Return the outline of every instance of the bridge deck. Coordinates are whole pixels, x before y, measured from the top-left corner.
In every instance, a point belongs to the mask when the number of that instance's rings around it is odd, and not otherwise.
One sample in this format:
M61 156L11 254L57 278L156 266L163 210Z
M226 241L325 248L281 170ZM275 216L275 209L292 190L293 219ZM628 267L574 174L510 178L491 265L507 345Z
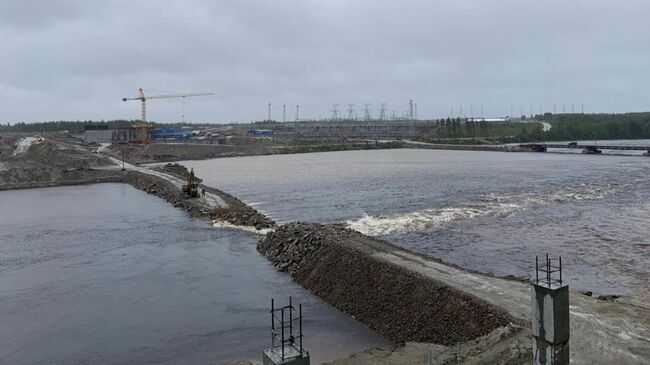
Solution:
M588 145L580 144L576 145L560 144L536 144L548 148L557 148L580 149L585 149L583 148L592 149L596 149L603 150L601 149L610 150L631 150L646 151L650 151L650 146L634 146L626 145L628 146L622 145ZM521 146L526 146L525 144Z

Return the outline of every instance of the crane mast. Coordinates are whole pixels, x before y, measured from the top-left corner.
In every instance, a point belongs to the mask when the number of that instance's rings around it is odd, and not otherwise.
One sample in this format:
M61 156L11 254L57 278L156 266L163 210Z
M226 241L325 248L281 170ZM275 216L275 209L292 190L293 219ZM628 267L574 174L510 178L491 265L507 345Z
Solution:
M124 102L132 100L141 100L141 122L133 127L137 128L141 128L141 144L148 144L147 131L149 127L147 122L146 109L146 100L153 99L181 98L190 97L214 95L210 92L204 93L195 93L177 94L165 95L145 96L143 88L139 88L139 97L127 98L126 97L122 98L123 103Z

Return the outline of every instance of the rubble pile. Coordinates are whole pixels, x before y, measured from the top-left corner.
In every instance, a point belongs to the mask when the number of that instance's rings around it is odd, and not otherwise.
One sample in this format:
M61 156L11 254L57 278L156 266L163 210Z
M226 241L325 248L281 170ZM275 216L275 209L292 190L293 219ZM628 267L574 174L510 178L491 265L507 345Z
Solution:
M434 280L377 258L373 253L380 253L382 248L393 249L390 244L372 239L340 226L303 223L290 223L276 229L260 241L257 248L281 271L289 273L297 282L340 310L348 313L389 339L398 343L422 342L451 345L480 337L499 327L504 326L513 321L507 313L475 297L442 284Z

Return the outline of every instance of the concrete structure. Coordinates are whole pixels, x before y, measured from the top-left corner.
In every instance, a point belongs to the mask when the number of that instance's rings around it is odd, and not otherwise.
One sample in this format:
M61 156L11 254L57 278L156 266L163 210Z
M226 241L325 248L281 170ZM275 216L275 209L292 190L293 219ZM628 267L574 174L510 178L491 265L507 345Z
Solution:
M107 125L87 125L83 128L85 129L84 133L83 138L86 142L103 143L110 143L113 135L113 130L109 129Z
M570 359L569 346L570 329L569 310L569 287L562 282L561 259L560 257L556 266L547 255L545 263L540 267L538 260L536 260L536 278L532 285L532 325L533 347L533 365L562 365L569 364ZM555 278L553 274L559 274L559 278ZM540 273L544 274L540 278Z
M114 143L124 142L135 143L140 143L142 140L142 128L137 128L131 127L129 128L123 128L116 130L112 131L112 136L111 141Z
M272 321L271 332L271 347L263 351L263 365L310 365L310 357L308 352L303 347L302 316L302 305L299 305L298 317L294 316L295 308L293 306L291 296L289 299L289 305L275 309L273 298L271 301L271 317ZM298 322L298 327L294 326L294 322Z
M263 365L310 365L310 359L309 354L305 351L301 351L293 345L284 345L284 357L282 357L281 350L279 347L266 349L263 354Z

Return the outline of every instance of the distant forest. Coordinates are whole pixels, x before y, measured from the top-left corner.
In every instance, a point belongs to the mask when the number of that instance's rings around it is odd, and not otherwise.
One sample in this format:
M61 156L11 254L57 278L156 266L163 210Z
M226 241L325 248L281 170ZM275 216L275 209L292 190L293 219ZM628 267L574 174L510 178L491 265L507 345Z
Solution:
M108 129L115 129L128 127L141 122L138 120L122 120L100 121L89 121L56 121L32 123L26 123L4 124L0 123L0 132L31 132L38 133L42 131L44 132L67 131L72 133L83 132L86 125L104 125L108 126ZM155 123L156 126L167 127L197 126L197 124L183 123Z
M552 129L544 134L544 140L581 140L598 139L602 140L609 139L650 139L650 113L645 112L643 113L609 114L568 114L550 115L550 118L542 118L552 124Z
M650 139L650 113L642 113L610 114L554 114L535 115L534 120L540 122L549 122L552 126L551 131L543 132L541 123L522 122L512 123L494 123L465 121L460 118L450 118L435 120L437 132L435 138L419 138L422 140L445 143L504 143L546 141L606 139Z

